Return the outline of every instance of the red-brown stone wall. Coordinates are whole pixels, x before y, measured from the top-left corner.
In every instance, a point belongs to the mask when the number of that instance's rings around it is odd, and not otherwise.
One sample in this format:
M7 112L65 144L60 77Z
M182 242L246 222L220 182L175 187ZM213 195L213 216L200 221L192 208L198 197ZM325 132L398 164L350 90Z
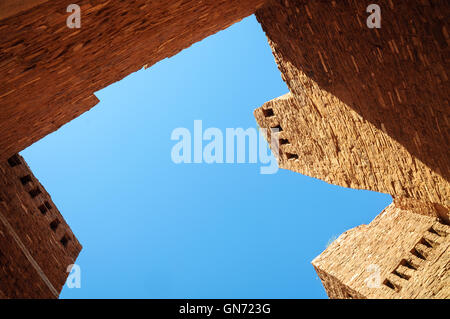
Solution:
M74 263L81 249L81 245L76 238L44 188L34 176L22 157L17 155L6 161L0 162L0 224L1 228L0 251L0 288L7 297L40 298L57 297L49 290L48 285L41 279L46 277L59 295L68 275L67 267ZM39 266L34 266L33 261Z

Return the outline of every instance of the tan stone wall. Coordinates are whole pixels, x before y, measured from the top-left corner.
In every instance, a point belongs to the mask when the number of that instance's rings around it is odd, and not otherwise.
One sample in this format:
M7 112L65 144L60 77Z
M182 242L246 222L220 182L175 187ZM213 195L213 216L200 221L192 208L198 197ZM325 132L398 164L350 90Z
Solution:
M450 226L441 223L435 218L417 214L398 208L392 203L368 225L360 226L344 233L319 256L312 261L326 287L346 287L367 298L450 298ZM375 274L378 266L380 287L370 287L368 283ZM327 291L330 296L349 298L344 292ZM331 286L327 277L335 278Z
M319 269L314 267L319 277L320 278L328 296L331 299L365 299L365 297L361 295L356 291L352 289L345 285L335 277Z
M17 155L6 161L1 161L0 167L0 289L7 298L54 298L58 296L67 278L67 266L74 263L81 249L81 245L76 238L44 188L34 176L22 157Z
M399 197L394 197L393 201L396 207L405 210L418 214L426 215L432 217L437 218L443 223L450 226L450 211L448 207L441 205L436 203L424 202L411 198Z
M55 296L36 271L32 267L29 261L23 253L6 227L1 221L0 224L0 299L13 298L47 298L45 299L55 298Z
M252 13L263 4L265 0L183 0L169 1L165 0L99 1L80 0L76 2L81 8L81 29L71 29L66 26L66 7L74 1L54 0L0 21L0 159L4 159L23 149L93 107L98 101L93 93L146 66L150 66L165 58L170 57L196 42L227 27Z
M313 102L319 113L332 107L343 110L351 108L364 119L399 143L414 157L448 181L450 176L450 152L449 143L450 127L449 82L448 78L449 26L450 7L445 0L416 1L412 0L399 1L383 0L375 2L381 6L381 29L368 29L366 7L374 1L353 1L349 0L333 1L273 0L269 6L257 11L256 15L268 37L283 78L293 94L299 97L305 95ZM337 132L346 132L346 127L331 127ZM370 163L373 159L362 157L358 160ZM394 185L397 194L403 185ZM400 174L409 175L409 169ZM412 164L412 175L416 171ZM350 116L347 110L344 116ZM355 116L355 121L362 121ZM422 181L427 184L428 178ZM448 197L439 200L447 201Z
M406 148L382 130L365 120L351 108L342 103L338 99L322 89L312 80L301 74L297 74L296 78L309 85L300 95L288 94L268 102L255 111L255 117L260 127L267 128L281 127L282 131L279 134L279 167L321 179L329 183L351 188L372 190L391 194L396 197L409 197L450 206L450 183L437 174L421 161L410 154Z

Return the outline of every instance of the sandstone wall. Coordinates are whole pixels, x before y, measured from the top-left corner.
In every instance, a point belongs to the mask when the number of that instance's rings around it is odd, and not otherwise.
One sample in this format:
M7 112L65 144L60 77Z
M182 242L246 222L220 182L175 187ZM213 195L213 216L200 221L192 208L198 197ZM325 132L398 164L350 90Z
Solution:
M48 194L44 188L34 176L22 157L15 155L8 160L0 162L0 292L7 298L54 298L58 296L66 280L68 273L66 272L68 265L73 264L81 250L81 246Z
M81 29L71 29L66 26L66 7L74 1L55 0L46 2L0 21L0 159L5 159L28 146L94 106L98 101L93 93L140 69L145 65L150 66L163 59L172 56L181 50L204 38L225 28L254 12L263 5L264 0L174 0L92 1L86 0L76 1L81 8Z
M0 20L4 19L8 17L13 16L19 13L30 9L38 5L48 1L49 0L13 0L15 1L7 0L4 0L0 1Z
M376 2L381 8L381 29L368 29L366 7L374 1L317 1L295 0L272 0L269 5L257 11L256 15L268 37L283 78L294 95L299 96L306 95L320 113L329 108L352 109L375 128L398 142L413 157L427 166L436 174L449 181L450 171L449 125L450 121L448 63L450 38L448 25L450 13L448 1L409 0L403 1L380 0ZM332 129L338 132L348 132L347 128L341 125ZM412 175L416 169L410 161L405 166L411 165ZM397 194L403 185L394 185ZM348 121L363 121L353 116ZM410 173L408 169L400 173L405 175Z
M398 208L392 203L368 225L360 226L344 233L319 256L312 261L313 265L317 270L330 298L450 298L450 226L444 224L432 217L417 214Z
M444 206L436 203L424 202L418 200L413 198L401 197L396 197L392 199L395 206L403 210L406 210L418 214L420 214L432 217L437 218L443 223L450 226L450 210L448 206Z
M361 295L361 294L347 286L335 277L315 267L314 268L322 282L327 294L330 299L366 299L366 297Z
M258 125L264 128L282 128L279 134L279 166L302 174L321 179L329 183L351 188L372 190L391 194L395 197L407 197L448 206L450 205L450 183L409 152L406 148L381 129L364 119L355 111L321 88L313 81L304 75L298 73L296 78L309 85L298 95L288 94L268 102L254 112Z
M43 298L50 299L56 297L39 275L38 272L32 269L29 261L15 241L14 238L4 224L0 221L0 299L13 298Z

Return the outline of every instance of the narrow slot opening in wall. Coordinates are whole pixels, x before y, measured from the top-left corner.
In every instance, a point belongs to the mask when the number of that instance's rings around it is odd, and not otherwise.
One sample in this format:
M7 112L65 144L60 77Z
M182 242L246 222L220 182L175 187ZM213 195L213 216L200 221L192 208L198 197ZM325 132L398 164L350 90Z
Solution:
M273 109L264 109L262 110L265 117L275 116L274 115Z
M39 189L41 188L36 188L30 191L29 192L29 193L31 197L32 198L34 198L43 192Z
M18 155L17 154L13 156L8 159L8 162L11 167L14 167L18 165L22 164Z
M30 175L27 175L22 177L21 176L20 180L22 184L22 185L26 185L28 183L32 181L32 179Z
M420 243L429 248L433 248L433 244L432 246L431 242L428 241L424 238L422 238L419 243Z
M353 299L352 295L348 292L346 291L343 292L344 298L345 299Z
M450 222L444 218L443 217L439 217L438 220L438 222L444 225L449 226L450 226Z
M48 210L44 204L43 204L39 206L38 207L38 208L43 215L44 215L46 214Z
M288 139L280 139L279 142L280 146L281 145L289 144L289 143Z
M69 240L68 236L66 235L64 235L61 239L60 241L63 246L66 247L67 247Z
M52 230L56 232L57 229L60 223L61 222L57 219L53 220L50 224L50 227Z
M447 233L441 230L431 227L430 226L429 232L439 236L440 237L446 237Z

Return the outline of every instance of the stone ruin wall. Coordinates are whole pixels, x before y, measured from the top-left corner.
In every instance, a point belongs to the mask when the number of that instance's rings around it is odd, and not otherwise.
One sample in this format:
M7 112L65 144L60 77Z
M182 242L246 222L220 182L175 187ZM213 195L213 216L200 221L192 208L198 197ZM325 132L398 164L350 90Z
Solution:
M82 247L45 189L39 182L33 174L23 158L17 155L0 163L0 293L9 298L57 298L68 276L67 267L74 263Z
M256 15L267 36L283 79L287 83L290 93L266 103L254 112L260 127L280 130L276 138L279 143L279 166L342 186L390 193L394 198L393 203L369 225L360 226L345 233L312 262L330 298L449 298L449 219L450 171L449 126L450 112L447 68L449 49L448 19L450 8L445 1L379 1L382 17L382 29L369 29L366 25L366 8L372 1L313 1L271 0L271 5L257 11ZM381 267L383 282L378 289L368 288L364 280L368 278L367 268L369 261ZM267 140L271 141L273 135L268 129Z
M437 174L448 182L450 175L450 151L448 147L450 131L449 83L448 79L449 29L446 17L450 16L450 8L447 1L377 1L381 8L381 29L369 29L366 25L366 8L372 1L334 1L272 0L270 5L257 11L256 15L268 38L281 73L292 94L303 103L308 102L310 107L315 107L315 113L327 111L330 115L341 110L350 122L368 121L375 128L400 144L410 154L403 165L411 167L400 173L398 183L402 180L401 175L416 174L417 170L409 158L415 158L434 172L433 176L428 172L421 172L434 180ZM446 186L435 190L434 202L440 196L440 203L449 199L441 197L449 190ZM327 131L347 132L341 123L339 127L328 127ZM402 185L394 185L395 192L400 192ZM374 157L373 162L384 159ZM421 180L415 180L415 184L421 184ZM361 132L363 140L366 132ZM381 138L377 143L384 144ZM354 114L349 114L350 108ZM428 183L429 177L423 183Z
M448 225L449 165L449 96L446 60L449 52L448 17L450 12L446 1L379 1L382 11L382 29L368 29L365 25L367 1L330 1L276 0L255 0L204 0L201 5L192 0L162 1L79 1L82 12L82 29L68 29L66 23L68 1L25 0L12 6L7 1L0 19L0 125L0 160L4 160L98 104L95 92L142 68L147 67L238 21L254 12L267 35L277 63L291 93L267 103L254 114L262 127L283 127L280 166L344 186L387 192L394 196L394 203L379 216L371 225L358 228L386 241L383 245L399 243L387 260L380 258L385 278L390 282L375 294L364 289L362 269L344 269L332 252L340 250L339 243L358 244L357 230L353 230L341 235L350 240L337 240L313 263L331 296L359 298L381 296L418 298L448 296L441 283L448 283L448 252L448 243L440 242L430 254L422 247L428 258L405 283L393 271L409 273L398 260L423 240L432 225ZM37 207L43 216L30 217L22 221L8 214L7 222L17 225L19 239L30 233L28 246L37 263L45 269L56 267L48 279L58 292L65 281L64 266L76 257L81 247L74 236L68 251L61 251L61 234L50 232L51 242L47 248L35 245L50 228L42 209L52 209L44 204L30 203L14 207L23 215ZM5 225L0 223L1 232L9 244L0 249L0 267L10 277L13 271L22 272L16 286L34 285L27 296L54 296L37 272L10 268L12 260L28 262ZM27 183L20 186L17 182L2 188L0 205L6 206L29 199L31 189L20 195ZM377 236L386 231L381 220L392 226L410 228L410 236L397 237L402 231L390 232L388 236ZM46 249L53 250L55 264L43 257ZM4 288L0 296L15 296L11 288ZM431 289L420 291L425 279ZM382 244L365 249L380 251ZM351 274L359 276L357 280L346 278ZM37 223L33 229L26 223ZM2 173L12 172L4 167ZM274 115L268 115L270 107Z
M315 85L311 90L299 97L289 94L266 103L254 112L259 127L268 128L267 133L271 132L270 128L283 129L278 133L279 147L279 166L305 175L321 179L329 183L351 188L371 190L390 194L396 197L408 197L449 206L450 184L422 162L408 152L406 148L387 134L359 116L354 110L332 100L326 105L319 103L315 98L320 95L321 89Z
M205 0L201 2L192 0L181 0L171 1L161 0L147 1L143 0L121 1L104 0L100 1L81 0L77 2L81 9L81 29L69 29L65 22L70 13L66 13L67 6L73 1L55 0L45 2L30 9L0 20L0 123L0 159L5 159L30 145L91 108L98 103L95 92L146 66L150 66L163 59L173 55L208 36L226 28L232 24L253 13L264 4L265 0Z
M442 223L433 217L416 214L399 208L392 203L368 225L359 226L344 233L336 240L320 255L313 260L313 264L327 291L330 298L400 298L404 299L429 298L450 298L450 226ZM379 271L379 286L372 279L375 274Z

